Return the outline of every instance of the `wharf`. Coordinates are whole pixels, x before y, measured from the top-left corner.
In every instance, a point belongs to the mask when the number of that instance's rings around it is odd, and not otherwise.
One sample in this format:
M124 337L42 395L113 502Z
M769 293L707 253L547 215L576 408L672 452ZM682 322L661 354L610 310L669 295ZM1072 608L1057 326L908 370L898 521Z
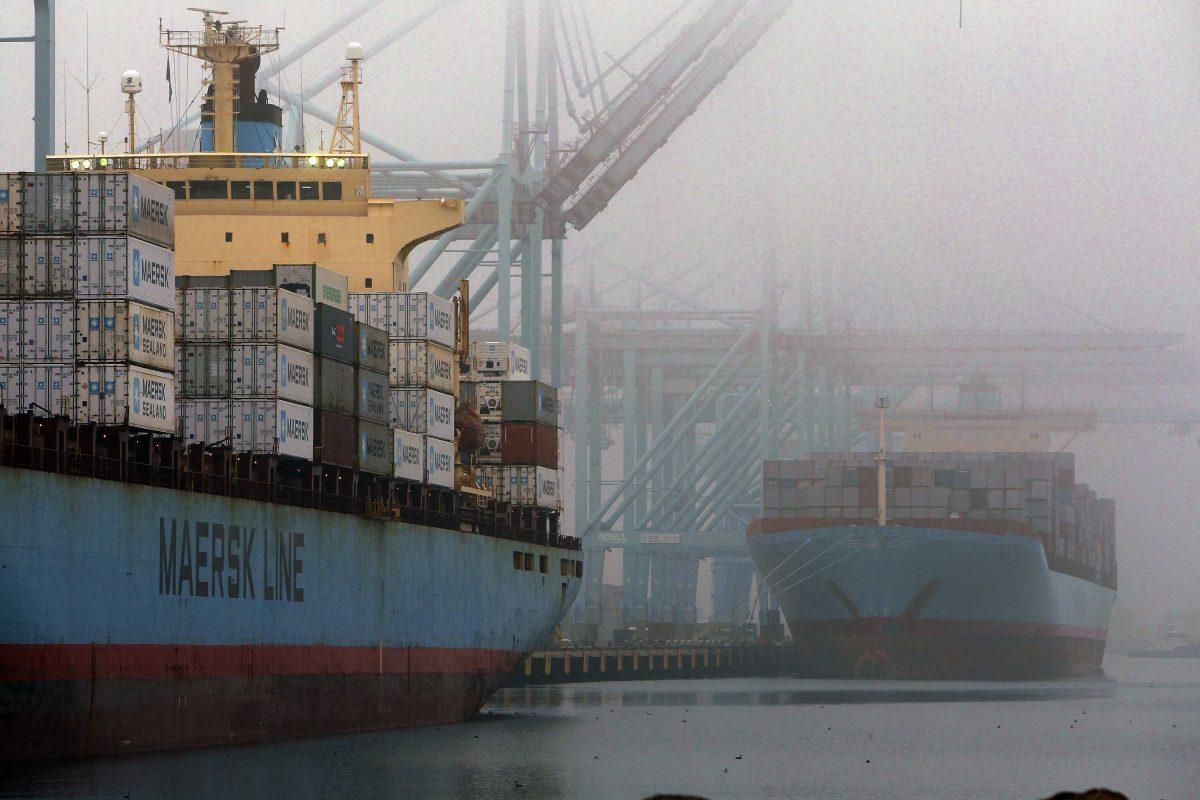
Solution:
M793 647L778 645L739 645L733 646L555 649L534 652L525 658L520 666L509 677L508 685L513 686L627 680L667 680L733 677L766 677L790 674L798 665L797 653Z

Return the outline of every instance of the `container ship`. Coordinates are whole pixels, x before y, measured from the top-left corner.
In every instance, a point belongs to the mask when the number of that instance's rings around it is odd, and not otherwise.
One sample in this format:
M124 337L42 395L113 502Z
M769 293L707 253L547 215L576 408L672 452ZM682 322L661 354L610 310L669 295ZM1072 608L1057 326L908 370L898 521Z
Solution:
M810 675L865 678L1036 679L1080 676L1099 673L1116 592L1115 504L1075 480L1075 460L1070 453L952 450L948 445L970 448L966 428L986 429L994 415L972 413L955 417L956 441L934 436L942 450L884 454L859 453L823 454L806 459L763 463L764 514L748 527L748 545L761 577L782 611L797 648L799 668ZM920 434L907 440L920 445Z
M475 713L523 656L545 643L578 591L582 570L578 540L559 533L558 392L528 375L528 352L513 344L470 342L465 283L454 299L407 291L407 256L413 246L462 223L461 201L374 199L357 129L360 47L349 47L336 147L326 152L281 152L281 111L254 88L259 58L277 47L278 32L205 14L201 31L161 31L163 46L204 61L206 89L194 152L100 153L51 156L44 172L0 174L0 518L0 759L72 757L460 721ZM493 453L483 442L479 397L502 438L532 442ZM131 142L139 77L126 72Z

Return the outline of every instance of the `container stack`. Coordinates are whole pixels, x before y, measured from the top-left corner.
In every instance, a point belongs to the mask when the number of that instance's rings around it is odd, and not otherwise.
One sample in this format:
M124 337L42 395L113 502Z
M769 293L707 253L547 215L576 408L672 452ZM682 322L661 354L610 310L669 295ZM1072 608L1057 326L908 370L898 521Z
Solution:
M186 443L223 444L240 453L268 454L313 460L316 436L313 407L317 376L314 355L315 310L311 299L265 282L259 272L235 272L225 276L179 278L176 293L177 312L183 324L177 327L177 379L180 389L180 414Z
M886 489L889 519L897 522L956 518L972 520L1010 520L1043 541L1048 558L1077 566L1081 572L1098 577L1115 576L1115 502L1099 497L1084 484L1076 484L1073 453L899 453L888 457ZM877 469L873 453L817 454L808 460L764 461L763 498L764 517L821 519L869 522L877 517Z
M484 399L478 401L481 408L489 413L484 417L485 441L478 456L480 487L493 491L496 498L514 505L555 509L561 506L559 465L561 429L558 390L540 381L522 380L509 380L495 383L501 390L499 408L489 407ZM488 425L499 429L499 445L489 442ZM475 387L477 392L491 382L478 382Z
M65 416L77 424L121 426L166 433L176 430L172 345L176 323L174 308L174 195L167 188L128 173L23 173L0 173L0 402L8 409Z
M498 466L502 465L501 442L501 410L503 381L530 381L530 358L528 349L518 344L510 342L484 342L470 343L471 380L460 382L460 399L476 408L483 422L483 444L476 455L476 463L485 466Z
M454 351L456 331L454 306L450 300L425 292L365 292L350 294L351 310L357 323L385 331L388 341L389 421L392 427L395 477L453 489L455 478L455 443L454 410L459 378L457 361Z

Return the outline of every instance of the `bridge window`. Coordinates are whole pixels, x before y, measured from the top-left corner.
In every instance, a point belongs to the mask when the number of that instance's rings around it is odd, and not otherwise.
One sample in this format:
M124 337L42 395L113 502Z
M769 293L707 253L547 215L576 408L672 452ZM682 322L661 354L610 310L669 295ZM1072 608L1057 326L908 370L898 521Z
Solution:
M289 241L289 233L285 231L280 233L280 237L281 243L287 244Z
M300 182L300 200L319 200L319 185L315 182Z
M365 279L365 288L369 289L372 288L373 282L372 278L368 277L366 278Z
M513 557L513 568L516 570L521 570L523 561L522 557L522 553L519 551L513 551L512 555Z
M539 571L542 573L548 573L548 556L544 555L539 555Z
M296 186L295 182L289 182L279 181L276 186L276 199L281 200L296 200Z
M317 234L317 240L318 244L327 244L327 239L326 234L322 232Z
M174 192L175 199L180 200L187 200L187 185L186 181L167 181L166 186Z
M190 188L190 193L191 199L228 199L228 182L224 180L204 180L200 181L191 181Z
M251 199L251 194L250 181L246 180L236 180L230 182L231 195L232 199Z
M534 571L534 553L524 553L524 567L525 571Z
M259 200L273 200L275 196L274 187L274 183L271 181L255 180L253 184L254 199Z
M366 244L374 244L374 233L366 233Z
M575 575L578 579L583 577L583 568L584 566L582 561L575 561Z
M324 200L342 200L342 182L322 182L322 195Z
M233 233L228 230L225 234L225 242L229 243L233 241Z

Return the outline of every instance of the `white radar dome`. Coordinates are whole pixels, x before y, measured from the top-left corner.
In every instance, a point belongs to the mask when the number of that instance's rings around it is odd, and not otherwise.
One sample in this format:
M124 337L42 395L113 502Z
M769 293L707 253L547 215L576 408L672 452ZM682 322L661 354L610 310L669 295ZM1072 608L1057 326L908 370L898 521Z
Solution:
M346 60L363 60L365 57L365 53L363 45L357 42L350 42L346 47Z
M121 91L127 94L135 94L142 92L142 79L140 73L135 70L126 70L121 77Z

